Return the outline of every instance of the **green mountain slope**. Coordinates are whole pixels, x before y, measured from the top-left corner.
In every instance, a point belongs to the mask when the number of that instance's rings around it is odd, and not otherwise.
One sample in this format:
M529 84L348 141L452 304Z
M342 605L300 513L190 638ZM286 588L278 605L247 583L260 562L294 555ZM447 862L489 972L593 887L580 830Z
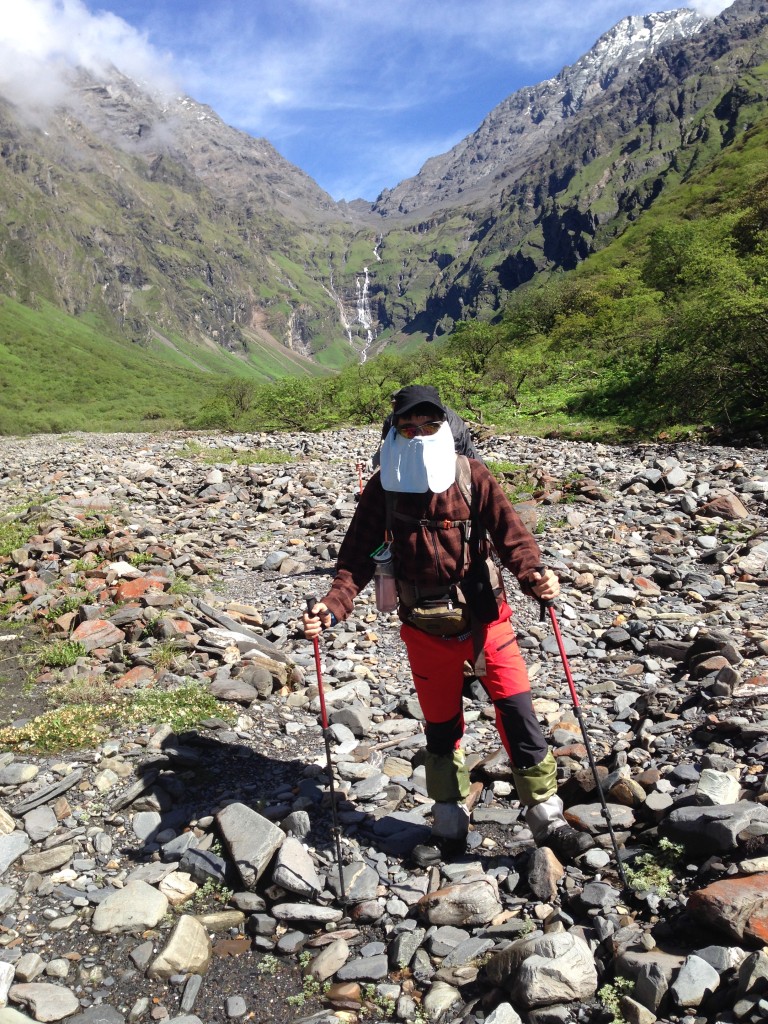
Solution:
M13 369L12 344L35 352L42 336L54 347L76 344L80 326L108 364L130 351L148 366L167 364L169 388L181 371L204 376L242 375L254 382L327 374L388 350L420 357L424 347L474 319L496 321L516 293L557 278L602 251L616 253L611 243L726 153L744 156L739 146L768 111L768 7L759 0L736 0L732 7L688 38L677 38L638 65L636 73L605 85L528 158L497 172L484 203L476 184L470 200L429 204L404 214L335 203L307 175L289 164L267 143L231 129L211 111L188 98L160 100L115 71L103 82L78 73L66 102L56 111L33 116L0 99L0 290L7 310L26 307L30 315L0 329L2 356ZM58 364L41 359L39 375L20 383L45 396ZM37 429L33 419L17 429Z

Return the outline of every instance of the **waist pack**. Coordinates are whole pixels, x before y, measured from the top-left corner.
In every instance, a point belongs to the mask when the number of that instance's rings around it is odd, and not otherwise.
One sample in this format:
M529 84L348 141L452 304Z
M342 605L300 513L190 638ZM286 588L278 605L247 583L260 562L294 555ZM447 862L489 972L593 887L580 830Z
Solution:
M425 589L407 581L398 581L399 598L404 620L414 627L432 635L443 636L453 636L470 631L474 624L486 625L496 620L504 595L503 584L499 570L491 557L480 558L471 563L468 571L460 581L446 589Z
M447 637L469 632L470 628L470 621L466 606L454 603L450 597L441 600L425 601L406 610L406 623L431 635Z

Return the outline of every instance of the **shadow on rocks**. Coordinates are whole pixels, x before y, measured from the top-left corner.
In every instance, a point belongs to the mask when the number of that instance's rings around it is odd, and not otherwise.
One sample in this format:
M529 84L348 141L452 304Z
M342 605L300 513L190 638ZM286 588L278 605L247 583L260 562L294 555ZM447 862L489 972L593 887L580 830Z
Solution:
M122 852L140 865L163 865L189 873L199 885L210 881L231 888L241 886L230 861L225 858L216 837L215 814L229 803L242 803L320 850L334 850L323 769L297 759L280 761L238 741L232 732L221 738L194 732L168 736L155 756L149 757L138 767L136 781L111 805L114 813L128 808L132 812L131 831L133 840Z

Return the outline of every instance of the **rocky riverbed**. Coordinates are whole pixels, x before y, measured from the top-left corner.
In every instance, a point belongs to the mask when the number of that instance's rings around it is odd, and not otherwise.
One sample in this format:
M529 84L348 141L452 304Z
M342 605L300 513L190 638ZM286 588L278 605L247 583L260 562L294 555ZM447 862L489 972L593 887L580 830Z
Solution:
M476 681L466 686L466 754L472 769L472 824L466 854L444 861L430 853L422 726L394 616L378 616L366 591L352 619L324 635L321 645L339 830L335 837L313 653L298 628L307 595L324 593L377 432L350 430L323 435L129 435L4 438L0 451L0 683L3 688L0 781L0 1024L30 1020L114 1024L130 1021L453 1021L543 1024L608 1021L755 1024L768 1019L768 455L764 450L647 445L628 448L495 436L482 443L564 585L556 614L581 701L628 884L620 876L549 620L508 580L519 640L528 660L537 708L555 749L569 820L597 837L597 847L571 866L534 847L521 815L487 701Z

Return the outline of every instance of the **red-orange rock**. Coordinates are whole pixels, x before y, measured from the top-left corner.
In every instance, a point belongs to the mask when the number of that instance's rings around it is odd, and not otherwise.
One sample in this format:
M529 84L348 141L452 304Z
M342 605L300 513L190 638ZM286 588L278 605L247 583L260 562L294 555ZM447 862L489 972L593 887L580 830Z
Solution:
M738 941L751 941L768 945L768 873L758 873L746 877L722 879L690 894L688 910L696 920L725 932Z
M131 688L145 686L154 683L156 677L154 670L147 666L136 666L124 674L115 682L115 686L119 688Z
M699 515L710 516L718 516L730 520L746 519L750 514L739 498L731 492L727 492L718 495L697 511Z
M155 592L163 590L164 583L157 578L147 577L143 577L136 579L123 581L114 588L115 601L119 603L139 598L148 592Z
M82 643L88 653L99 648L109 648L125 640L125 633L106 620L98 619L83 622L72 632L72 640Z

